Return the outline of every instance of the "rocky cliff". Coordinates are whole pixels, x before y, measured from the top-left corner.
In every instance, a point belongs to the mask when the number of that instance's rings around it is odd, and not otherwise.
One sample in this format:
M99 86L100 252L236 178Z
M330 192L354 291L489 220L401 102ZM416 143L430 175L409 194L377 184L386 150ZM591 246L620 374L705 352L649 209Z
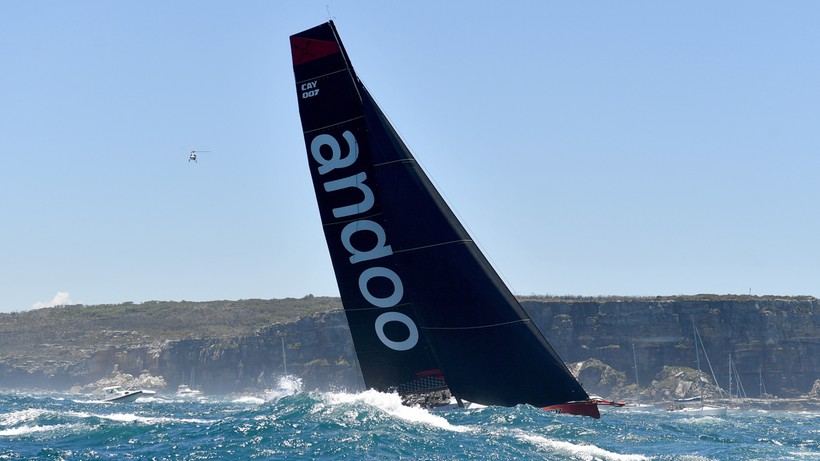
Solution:
M703 296L648 299L584 300L524 300L522 304L566 362L576 362L595 358L626 374L627 381L634 383L637 363L637 381L646 387L668 366L695 367L694 328L698 330L719 384L728 389L730 354L748 394L758 395L761 388L779 396L796 396L808 393L820 375L820 311L817 298L799 298ZM701 355L701 368L709 373L707 358Z
M748 393L756 396L763 385L769 393L788 397L808 394L820 375L820 309L815 298L732 297L705 296L665 298L613 299L525 298L522 304L562 358L568 362L600 363L598 367L579 367L580 378L589 391L606 395L638 382L643 388L661 379L669 366L695 368L694 327L698 329L719 384L726 389L730 353ZM116 369L124 373L161 377L171 391L179 384L193 384L208 393L221 393L265 388L286 372L301 377L306 389L360 389L362 385L349 332L342 310L337 309L304 316L295 321L276 323L246 335L211 338L160 339L135 331L108 331L105 341L46 358L33 347L30 356L18 349L9 354L11 345L0 342L0 387L31 387L61 389L84 385L104 377ZM702 368L708 373L708 364L702 355Z

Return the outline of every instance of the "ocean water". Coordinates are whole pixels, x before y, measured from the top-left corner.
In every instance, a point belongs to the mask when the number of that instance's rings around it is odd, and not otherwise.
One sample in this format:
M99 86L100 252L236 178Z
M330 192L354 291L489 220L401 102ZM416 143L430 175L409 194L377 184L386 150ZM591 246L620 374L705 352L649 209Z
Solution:
M820 460L820 414L754 410L734 411L723 417L695 417L654 409L644 411L604 408L601 420L546 412L527 406L435 411L401 406L398 396L370 391L357 394L306 392L290 387L262 395L185 399L159 395L128 403L102 403L87 395L0 391L0 460L94 460L98 459L171 460L241 460L264 459L313 460L363 459L368 460L732 460Z

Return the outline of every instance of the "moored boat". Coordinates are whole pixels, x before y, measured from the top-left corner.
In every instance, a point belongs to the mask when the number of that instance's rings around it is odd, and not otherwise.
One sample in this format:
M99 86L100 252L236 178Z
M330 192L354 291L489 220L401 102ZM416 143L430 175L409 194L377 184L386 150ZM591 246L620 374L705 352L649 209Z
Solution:
M728 411L726 407L705 405L699 406L687 406L679 405L667 408L667 411L680 413L680 414L696 416L726 416Z
M193 389L185 384L179 384L176 394L177 397L188 398L192 398L199 397L202 395L201 391L197 389Z
M694 381L695 395L689 397L676 399L671 406L667 407L667 411L678 412L690 415L701 416L725 416L728 412L726 406L710 404L706 404L707 395L704 394L703 386L704 380L701 369L700 353L701 348L711 371L712 367L710 362L698 330L692 319L693 333L693 345L694 345L697 370ZM714 379L717 390L722 393L722 392L712 371L712 378Z

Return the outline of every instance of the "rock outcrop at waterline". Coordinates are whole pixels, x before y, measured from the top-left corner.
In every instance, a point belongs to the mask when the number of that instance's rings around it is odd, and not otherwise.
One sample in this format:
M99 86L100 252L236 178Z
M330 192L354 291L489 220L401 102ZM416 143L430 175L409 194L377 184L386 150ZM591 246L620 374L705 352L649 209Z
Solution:
M265 388L286 372L302 378L305 389L360 389L362 385L349 332L338 298L322 298L325 309L243 333L238 327L227 334L215 327L196 327L203 337L191 337L193 318L176 326L166 324L162 333L144 319L153 313L144 305L110 306L118 314L105 321L99 320L106 309L91 307L52 308L50 312L0 314L0 387L20 387L64 390L84 386L108 376L114 369L135 376L148 375L161 378L172 391L180 384L191 384L209 393L223 393ZM559 354L576 369L579 379L590 393L621 398L637 395L636 377L644 396L655 399L677 397L666 367L695 368L693 324L697 326L720 386L726 389L730 354L749 395L758 395L760 389L785 398L809 394L820 374L820 311L816 298L702 296L659 298L524 298L522 304ZM276 300L273 308L304 313L306 300ZM200 303L189 303L184 306L163 306L163 319L169 319L168 309L197 309L197 317L210 315ZM59 313L61 328L57 332L43 319ZM36 316L50 331L31 330L30 317ZM212 309L229 309L240 301L208 303ZM701 356L702 368L708 374L705 357ZM238 323L227 316L219 321ZM87 316L88 309L95 309L95 316Z

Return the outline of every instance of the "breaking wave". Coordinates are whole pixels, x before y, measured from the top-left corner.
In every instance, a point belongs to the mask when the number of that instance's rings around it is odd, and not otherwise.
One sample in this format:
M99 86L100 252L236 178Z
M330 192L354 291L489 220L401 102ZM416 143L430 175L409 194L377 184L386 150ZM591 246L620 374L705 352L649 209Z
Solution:
M403 406L398 395L375 392L306 392L298 380L284 380L263 394L234 397L207 397L189 400L159 397L125 404L83 402L70 395L0 394L0 459L114 459L128 457L146 459L361 459L380 460L403 459L447 460L525 459L598 461L777 459L793 460L820 459L820 433L816 429L816 414L745 412L722 418L701 419L677 416L663 411L628 412L607 409L600 420L544 412L530 406L459 409L436 411Z

